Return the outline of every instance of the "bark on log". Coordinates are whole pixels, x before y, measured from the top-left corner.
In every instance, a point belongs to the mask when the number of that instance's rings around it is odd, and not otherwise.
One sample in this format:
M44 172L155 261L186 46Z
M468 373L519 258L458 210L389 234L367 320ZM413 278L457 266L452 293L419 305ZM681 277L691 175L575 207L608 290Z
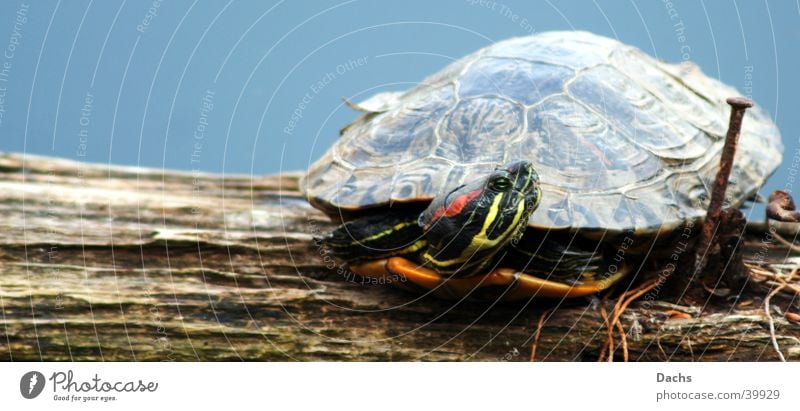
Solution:
M537 360L596 360L607 334L600 308L612 311L611 303L589 299L560 303L498 304L442 301L409 294L383 285L363 284L357 279L329 268L311 238L333 227L329 221L306 203L298 191L298 173L256 178L95 165L43 157L0 154L0 360L528 360L541 312L556 307L544 323L538 342ZM770 339L769 324L761 303L768 290L763 288L738 305L711 303L702 308L674 306L670 300L633 304L622 317L631 360L774 360L778 357ZM800 359L800 326L775 313L777 345L787 359ZM668 309L690 313L691 319L668 319Z

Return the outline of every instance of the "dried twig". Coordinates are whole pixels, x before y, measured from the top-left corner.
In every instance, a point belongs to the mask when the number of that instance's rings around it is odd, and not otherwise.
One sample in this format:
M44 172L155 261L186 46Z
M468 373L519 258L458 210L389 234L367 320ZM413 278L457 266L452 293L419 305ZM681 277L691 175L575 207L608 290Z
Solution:
M784 238L779 234L776 232L771 233L771 235L779 242L793 251L800 252L800 246L799 246L788 240Z
M771 287L781 287L780 290L791 290L795 295L800 296L800 284L793 282L794 278L797 274L800 267L793 267L789 274L765 269L756 265L745 263L746 268L750 271L751 277L755 277L754 280L760 283L762 283Z
M598 358L598 362L602 362L605 358L605 354L609 354L609 361L613 361L613 354L612 356L613 348L613 334L609 319L608 314L604 306L600 306L600 314L604 321L607 332L607 337L603 347L600 352Z
M770 299L782 289L786 286L785 285L781 285L768 294L764 302L765 313L767 317L769 324L770 335L773 347L782 362L786 362L785 358L782 353L778 344L777 339L775 335L775 330L774 321L772 316L770 312Z
M603 316L608 333L607 339L602 349L598 361L603 361L606 351L608 354L607 362L613 362L614 345L613 330L616 328L620 334L621 341L621 345L623 349L623 357L624 361L628 361L627 340L624 328L621 323L620 319L623 312L625 311L629 304L654 288L658 285L658 278L636 288L625 292L618 298L614 308L613 317L609 322L604 309L601 306L601 316Z
M534 362L539 339L543 326L546 317L550 312L552 310L546 310L542 312L539 318L538 324L533 343L530 358L530 362Z
M642 285L638 288L630 291L627 293L623 294L622 298L626 298L621 304L618 310L615 309L614 318L611 324L619 327L624 350L623 355L624 361L628 361L627 344L625 333L620 320L622 314L627 308L630 303L648 292L657 286L660 280L656 279ZM629 298L625 296L630 295Z
M627 341L626 332L621 323L622 322L617 322L616 325L618 331L620 335L621 340L621 344L623 352L623 361L628 363L629 357Z
M785 288L789 287L794 289L794 285L790 283L794 278L797 273L798 269L796 266L787 277L785 280L782 276L776 276L778 281L775 288L769 293L765 299L764 304L765 313L768 319L771 341L774 348L781 361L786 362L785 358L780 349L775 332L774 320L770 311L770 302L772 297Z
M656 339L656 344L661 353L664 355L664 360L667 361L669 360L669 357L663 348L661 344L661 339L660 334Z

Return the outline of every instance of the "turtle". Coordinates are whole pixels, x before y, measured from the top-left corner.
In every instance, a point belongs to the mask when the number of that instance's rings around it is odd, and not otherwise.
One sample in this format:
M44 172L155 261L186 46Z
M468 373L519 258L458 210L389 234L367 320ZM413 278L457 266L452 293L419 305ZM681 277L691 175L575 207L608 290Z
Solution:
M339 139L310 167L299 184L310 204L341 225L318 240L325 249L347 263L351 272L370 279L383 279L405 289L427 292L446 298L487 297L514 300L537 297L568 298L598 294L626 276L649 255L669 254L669 245L704 218L721 153L730 109L724 100L739 93L733 88L707 76L693 62L666 63L620 41L581 31L555 31L508 39L494 43L455 61L407 91L382 92L359 103L346 102L362 115L341 130ZM783 148L779 131L765 110L755 105L745 119L726 197L729 207L740 207L757 196L760 188L781 162Z

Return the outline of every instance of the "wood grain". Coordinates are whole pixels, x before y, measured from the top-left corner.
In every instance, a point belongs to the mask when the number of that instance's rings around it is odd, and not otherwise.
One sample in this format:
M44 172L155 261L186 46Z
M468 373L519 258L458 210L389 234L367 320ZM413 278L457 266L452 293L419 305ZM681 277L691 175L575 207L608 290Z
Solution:
M528 360L538 320L544 309L556 308L544 322L536 354L537 360L596 360L607 333L598 307L612 310L612 303L594 299L497 305L469 301L453 302L412 295L384 285L366 284L320 252L311 238L333 228L327 218L306 203L298 190L298 173L261 177L204 174L88 164L43 157L0 154L0 360L38 360L177 361L188 360L388 360ZM761 302L770 288L758 287L736 307L718 302L701 307L674 306L673 301L657 299L634 303L623 316L631 360L776 360ZM800 327L775 314L776 338L786 359L800 359ZM775 298L776 309L797 311L797 306L790 306ZM670 310L689 314L670 317Z

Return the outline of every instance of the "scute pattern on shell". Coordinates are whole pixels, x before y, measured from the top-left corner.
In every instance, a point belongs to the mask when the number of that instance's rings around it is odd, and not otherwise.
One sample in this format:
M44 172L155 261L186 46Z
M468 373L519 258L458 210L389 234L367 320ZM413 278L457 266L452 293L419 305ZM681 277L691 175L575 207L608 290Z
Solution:
M341 209L352 211L398 202L428 201L443 191L484 175L499 165L522 158L533 162L541 176L543 195L540 205L528 221L532 227L643 232L674 228L687 219L703 217L719 159L730 110L724 99L738 94L736 90L704 75L698 68L690 63L675 65L659 62L641 51L614 40L583 32L550 32L498 42L457 61L405 93L381 94L359 105L367 113L348 126L333 147L311 167L302 184L311 203L334 216ZM783 148L777 128L764 111L756 106L746 115L728 195L730 203L737 206L759 189L780 162Z

